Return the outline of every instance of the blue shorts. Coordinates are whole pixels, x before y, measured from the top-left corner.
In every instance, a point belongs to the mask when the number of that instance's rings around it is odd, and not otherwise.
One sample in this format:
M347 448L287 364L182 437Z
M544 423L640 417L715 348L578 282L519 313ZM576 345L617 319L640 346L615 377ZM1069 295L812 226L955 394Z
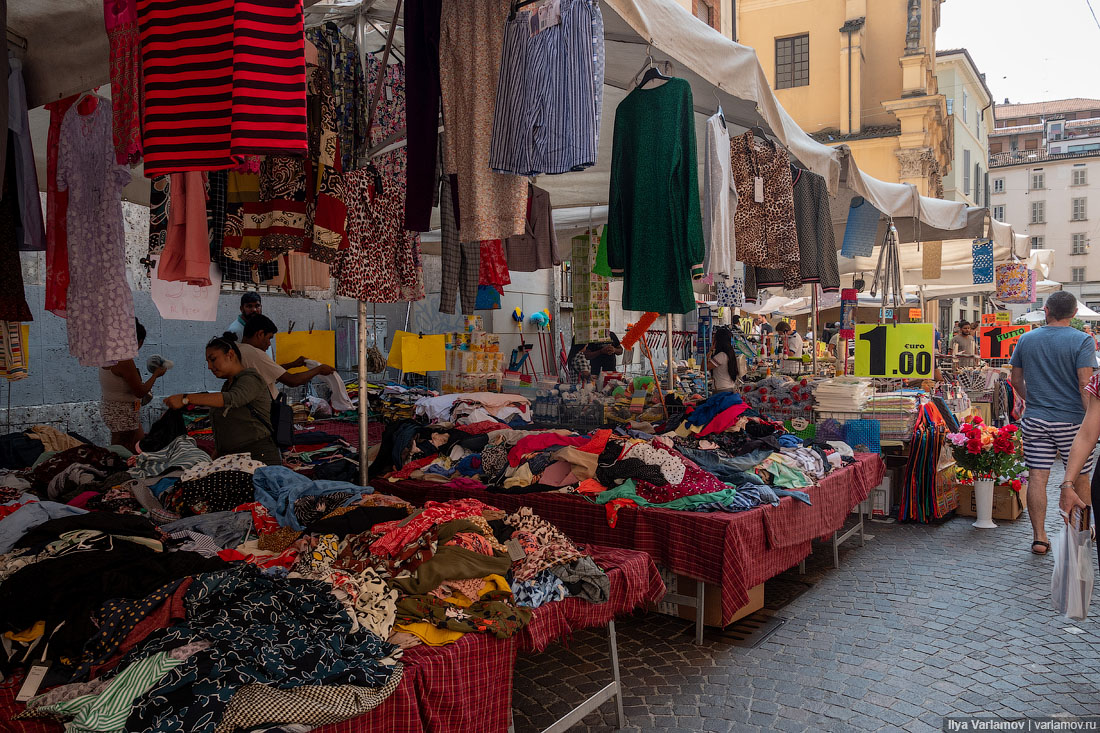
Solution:
M499 173L520 175L557 174L582 170L597 163L605 61L602 15L597 0L560 0L561 23L531 35L532 11L520 11L506 25L495 107L489 161L490 168Z
M1026 417L1020 422L1024 457L1028 469L1045 470L1050 469L1056 457L1060 455L1064 468L1068 461L1070 450L1079 428L1079 424L1046 421ZM1086 476L1093 469L1093 456L1091 452L1081 473Z

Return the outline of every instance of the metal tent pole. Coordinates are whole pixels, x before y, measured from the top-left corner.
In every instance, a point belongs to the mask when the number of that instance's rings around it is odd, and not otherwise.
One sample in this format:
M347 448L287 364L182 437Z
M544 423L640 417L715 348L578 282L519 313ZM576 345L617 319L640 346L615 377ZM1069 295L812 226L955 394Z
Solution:
M357 331L358 351L358 363L357 367L359 386L359 477L361 486L367 486L368 482L369 418L369 408L366 390L367 378L367 310L365 301L358 301L357 305L358 325Z
M812 369L815 376L818 372L817 339L819 335L818 293L816 284L811 284L811 334L814 338L810 343L812 354Z
M672 314L666 314L667 344L668 376L668 392L671 393L674 391L674 381L675 369L673 359L673 350L672 339L673 335L672 320Z

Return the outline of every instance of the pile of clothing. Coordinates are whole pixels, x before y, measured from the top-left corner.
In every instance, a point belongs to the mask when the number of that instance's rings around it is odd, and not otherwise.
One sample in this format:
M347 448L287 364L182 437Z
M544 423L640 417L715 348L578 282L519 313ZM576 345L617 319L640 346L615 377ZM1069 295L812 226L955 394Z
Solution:
M449 644L472 632L509 638L528 624L533 608L572 596L600 604L609 598L610 581L593 560L556 528L526 509L511 515L472 499L413 508L406 501L346 482L313 480L284 467L266 467L242 455L212 460L181 435L158 451L127 459L94 445L74 446L22 471L0 473L0 631L6 638L0 653L0 673L7 677L48 651L53 662L39 691L19 717L60 719L75 729L90 729L107 719L112 730L173 729L210 732L278 724L321 725L359 716L382 703L401 682L403 650L419 644ZM48 498L51 484L71 466L70 474L114 472L131 504L103 503L96 512Z
M369 406L372 412L385 421L394 421L404 419L412 419L416 413L416 403L423 398L437 396L437 392L421 387L407 387L395 384L366 384L366 390Z
M532 413L529 399L517 394L483 392L451 394L421 398L415 402L415 414L432 422L448 421L458 425L494 424L502 426L524 426L532 421Z

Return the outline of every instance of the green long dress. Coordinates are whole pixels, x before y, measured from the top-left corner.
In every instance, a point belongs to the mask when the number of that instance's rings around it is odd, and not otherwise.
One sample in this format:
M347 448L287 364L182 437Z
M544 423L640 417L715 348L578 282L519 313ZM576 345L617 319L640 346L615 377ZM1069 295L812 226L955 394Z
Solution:
M625 310L683 314L696 309L691 279L703 276L704 243L701 220L692 93L688 81L676 77L660 86L632 90L616 109L609 197L609 219L606 236L608 260L613 273L624 278L623 306Z

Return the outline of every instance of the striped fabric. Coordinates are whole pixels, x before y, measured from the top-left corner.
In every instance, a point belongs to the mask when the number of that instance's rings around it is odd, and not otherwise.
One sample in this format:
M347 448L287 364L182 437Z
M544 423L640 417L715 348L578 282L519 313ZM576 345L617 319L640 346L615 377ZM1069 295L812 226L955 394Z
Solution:
M232 155L305 154L307 147L306 107L306 86L302 0L235 0L233 19Z
M231 117L233 98L233 0L137 0L143 73L145 173L147 177L178 171L216 170L230 167Z
M137 0L143 73L145 172L147 177L173 172L231 169L237 165L234 156L276 153L304 154L306 147L304 40L301 0Z
M123 730L134 703L170 671L181 664L185 660L172 658L168 653L159 652L127 666L99 695L87 695L48 706L41 709L62 717L76 716L69 725L69 730L106 731L116 731Z
M1050 422L1034 418L1024 417L1020 424L1025 462L1029 469L1042 470L1050 469L1059 454L1064 467L1067 462L1071 447L1081 425L1073 423ZM1086 476L1093 468L1095 452L1089 457L1081 473Z
M23 336L23 327L21 323L12 321L0 321L0 377L5 378L9 381L16 381L28 377L26 346Z
M605 60L602 16L598 4L592 0L561 0L561 23L531 35L532 12L522 11L506 25L498 85L489 163L493 171L520 175L553 174L582 170L595 164L597 158Z

